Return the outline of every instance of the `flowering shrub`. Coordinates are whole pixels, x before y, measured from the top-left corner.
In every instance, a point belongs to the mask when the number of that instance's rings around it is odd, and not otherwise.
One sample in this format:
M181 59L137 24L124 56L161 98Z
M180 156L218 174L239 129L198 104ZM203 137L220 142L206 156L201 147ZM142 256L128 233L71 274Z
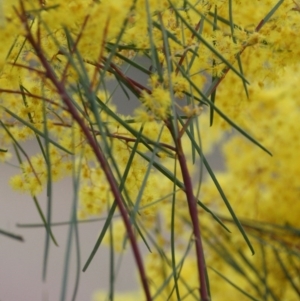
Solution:
M0 25L0 43L1 161L6 162L14 151L20 163L19 173L9 179L12 189L31 194L38 206L37 196L46 188L51 203L51 183L72 175L75 195L74 204L76 209L70 227L76 227L79 220L106 215L106 221L95 247L83 269L87 269L101 243L113 244L115 252L123 252L127 245L131 245L140 277L141 291L127 298L153 300L297 300L300 294L299 209L300 140L298 136L299 96L300 1L240 1L124 0L108 1L13 0L1 2ZM130 116L122 116L111 102L114 96L105 86L113 77L125 93L123 102L131 91L141 103ZM221 141L225 160L225 171L214 173L205 157ZM37 141L41 152L32 156L27 155L22 143L30 138ZM123 66L129 66L148 76L147 85L127 75ZM56 242L51 230L51 219L39 210L47 232L47 239ZM143 258L139 249L142 243L150 250ZM136 62L137 56L144 56L145 65ZM202 173L206 169L210 177L202 181ZM95 294L95 300L103 300L103 293ZM113 300L113 291L108 291L109 300Z

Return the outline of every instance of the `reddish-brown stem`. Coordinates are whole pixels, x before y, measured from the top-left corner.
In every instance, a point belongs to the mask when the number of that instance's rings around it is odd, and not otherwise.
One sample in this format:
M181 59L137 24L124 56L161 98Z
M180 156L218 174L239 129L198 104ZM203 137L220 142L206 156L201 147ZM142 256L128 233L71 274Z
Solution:
M127 141L128 142L136 142L136 138L125 137L120 135L114 134L111 135L112 138L116 138ZM159 145L164 147L173 151L176 151L176 149L172 146L168 144L164 143L159 143ZM152 143L148 141L147 143L152 144Z
M151 90L150 90L144 86L140 84L134 80L126 76L114 63L110 63L110 67L122 78L127 81L130 86L131 86L133 90L135 90L138 95L140 95L141 91L139 89L144 90L148 92L150 94L152 94ZM105 60L107 59L103 58L104 61L107 61ZM137 87L139 88L138 90Z
M137 139L136 138L128 137L116 134L106 133L106 136L109 137L126 141L127 142L136 142ZM165 147L166 149L170 149L170 150L175 152L176 150L176 148L175 147L165 143L159 143L159 146ZM63 123L55 122L52 124L54 125L66 127L72 127L72 125ZM96 135L100 135L102 134L98 131L93 131ZM153 142L149 141L146 142L149 144L153 144Z
M45 74L44 72L29 66L14 62L15 63L9 63L10 65L20 67L28 70L33 71L37 73L42 77L46 75Z
M199 291L201 297L201 301L209 301L208 286L206 279L206 269L204 253L201 236L200 225L198 215L197 204L196 199L193 193L193 186L191 177L188 169L184 152L182 145L181 136L176 137L172 128L169 122L165 121L166 125L173 137L176 147L176 153L179 163L184 184L184 189L186 196L193 229L193 233L195 241L196 254L197 260L197 267L199 279L200 286Z
M152 91L143 85L139 83L133 79L125 75L115 64L111 63L110 64L110 68L112 68L107 70L107 71L113 73L112 69L116 73L125 81L127 81L127 82L135 92L139 95L141 94L141 90L145 90L148 94L152 94ZM96 63L91 61L87 59L83 59L83 61L94 66L95 66L100 69L100 68L104 68L104 65L100 63ZM107 59L103 58L101 59L104 61Z
M184 184L184 189L186 196L192 225L196 251L198 273L200 286L199 293L201 297L201 301L209 301L209 297L207 284L206 277L206 270L204 254L201 237L199 220L198 219L197 203L193 193L193 187L191 177L187 165L186 160L182 146L181 136L175 134L174 128L172 126L170 122L166 120L165 123L173 138L175 145L176 149L176 153L179 163ZM165 50L169 46L164 43L164 52L168 55ZM178 124L177 121L173 126L177 128L178 133ZM163 27L163 22L160 14L159 17Z
M29 93L23 91L15 90L4 89L0 89L0 93L18 94L21 95L38 99L40 99L47 102L59 107L66 111L69 111L68 108L64 107L57 103L53 101L42 96Z
M189 117L186 123L184 123L180 131L179 132L179 137L181 138L184 134L189 125L192 120L192 117Z
M176 144L177 150L177 155L180 166L184 184L185 186L185 191L187 199L189 210L190 215L193 227L193 232L195 240L197 263L198 272L200 283L200 287L199 292L200 290L201 301L209 301L209 297L207 284L206 279L206 267L205 263L204 252L201 237L200 225L199 223L197 205L196 200L193 193L193 187L191 178L188 169L184 152L182 147L181 138L179 137Z
M123 140L127 142L136 142L137 139L135 138L124 136L116 134L110 133L109 133L104 134L108 137L118 139ZM158 143L158 145L165 148L175 152L176 150L177 149L173 146L166 143ZM72 125L64 123L54 122L53 125L61 126L66 127L72 127ZM97 135L101 135L102 134L98 131L93 131L93 133ZM146 142L149 144L153 144L153 142L149 141ZM90 130L91 132L91 129Z
M115 73L117 73L124 81L128 81L127 82L138 95L140 95L141 91L141 90L145 90L148 94L152 94L152 91L143 85L139 83L133 79L125 75L115 64L111 63L110 62L110 67L111 69L106 71L113 73L112 72L113 69ZM93 62L87 59L83 59L83 61L91 65L95 66L98 70L105 67L104 66L104 65L100 63ZM59 50L58 54L64 55L66 54L60 51ZM103 57L102 56L102 60L104 61L107 59Z
M20 0L21 14L15 9L18 16L22 22L27 32L26 37L38 56L40 61L46 72L48 79L53 83L66 106L68 107L71 114L74 119L80 126L84 134L100 164L105 174L124 222L134 255L139 271L143 287L147 301L151 301L151 296L142 259L132 227L125 207L123 198L119 190L118 185L112 171L110 166L107 161L100 146L95 141L89 129L84 123L67 92L63 83L59 81L54 71L45 56L42 50L33 37L27 22L26 13L22 0Z
M197 262L198 272L200 280L200 291L201 301L210 301L206 279L206 269L204 253L201 238L201 230L198 218L197 209L197 205L196 200L193 193L193 189L192 182L187 166L186 161L182 147L181 138L183 134L184 130L191 121L191 116L183 126L183 129L180 133L179 138L174 137L175 142L176 140L177 154L185 187L185 191L187 198L189 209L189 211L193 227L193 231L195 238L195 242L197 258ZM225 77L228 72L229 72L230 68L226 67L221 78L216 82L215 86L211 89L210 94L215 90ZM255 31L259 31L264 23L263 19L256 27ZM237 55L240 55L246 49L247 45L245 45L240 51ZM181 65L185 55L184 53L180 61ZM170 127L167 128L172 132ZM179 68L176 71L178 72Z
M265 23L263 18L256 27L255 30L257 32L258 32L264 24Z

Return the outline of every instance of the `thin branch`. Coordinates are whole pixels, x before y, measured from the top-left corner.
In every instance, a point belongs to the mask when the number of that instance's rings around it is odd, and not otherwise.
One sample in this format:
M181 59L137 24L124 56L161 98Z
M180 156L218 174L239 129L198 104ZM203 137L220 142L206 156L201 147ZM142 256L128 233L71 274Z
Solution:
M45 56L42 50L35 40L31 32L27 22L26 14L23 2L19 1L21 8L21 14L15 9L17 14L24 26L27 32L26 36L30 44L31 44L40 60L41 63L45 69L48 79L53 83L66 106L67 106L73 118L79 125L87 139L97 158L105 174L123 219L135 258L139 271L146 298L147 301L151 301L151 296L142 259L131 224L125 207L123 198L119 190L118 185L111 169L100 147L94 139L89 129L84 123L66 90L64 84L59 81L54 71Z

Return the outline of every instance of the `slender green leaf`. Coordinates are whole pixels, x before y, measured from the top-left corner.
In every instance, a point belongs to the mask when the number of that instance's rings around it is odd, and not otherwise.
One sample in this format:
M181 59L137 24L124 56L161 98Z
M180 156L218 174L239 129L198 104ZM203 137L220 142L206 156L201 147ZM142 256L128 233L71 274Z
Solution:
M277 2L277 3L269 12L263 19L259 25L257 26L256 31L259 31L270 19L277 10L281 5L284 1L285 0L281 0Z
M47 224L48 228L50 223L51 225L52 213L52 168L50 152L49 139L49 133L47 125L47 122L44 122L44 138L45 148L44 146L45 152L45 160L47 172ZM43 269L43 280L47 279L46 278L48 260L50 243L50 234L51 230L50 228L46 231L45 244L44 252ZM43 119L46 120L46 104L47 103L43 102Z
M34 133L44 138L45 138L45 134L34 127L31 123L26 121L8 109L2 106L3 109L12 116L19 121L24 125L31 129ZM61 146L56 142L49 137L48 138L49 143L53 144L53 145L67 153L72 155L72 153L68 150Z
M63 273L60 300L63 301L66 299L68 281L70 270L71 247L73 240L73 235L75 241L76 265L75 280L73 292L71 301L75 301L79 286L80 272L81 267L80 258L80 248L78 228L77 215L78 192L80 185L80 177L82 162L83 153L82 152L79 158L80 162L78 165L78 170L76 170L75 161L75 157L72 157L72 161L73 167L72 171L73 191L73 200L70 215L69 229L67 239L66 249L64 263L64 269ZM75 152L74 135L74 131L72 131L72 151ZM74 129L74 127L71 128Z
M22 236L20 235L15 234L7 231L5 230L0 229L0 234L4 235L10 238L23 242L24 240Z
M197 143L195 141L194 146L195 148L201 157L203 161L203 163L212 179L222 198L232 217L239 230L244 238L252 253L253 254L255 253L251 243L244 230L242 225L237 217L228 200L212 170L202 151ZM230 232L226 226L222 223L218 217L216 221L220 221L220 223L224 228ZM189 131L185 131L191 140L194 138L190 135Z
M289 271L289 269L285 264L281 258L278 251L275 249L273 249L274 253L276 257L277 261L279 264L281 268L284 273L285 277L289 282L290 286L292 287L295 292L297 296L300 296L300 288L295 282ZM294 278L296 278L295 276ZM299 278L299 275L298 276Z
M234 33L234 26L232 10L232 0L229 0L229 19L231 34L233 42L236 43L236 41ZM244 75L241 61L240 54L241 53L237 53L236 57L238 64L240 73L243 75ZM243 79L243 85L247 98L249 98L249 95L247 85L245 81ZM216 91L215 89L214 92Z
M94 246L92 251L89 256L82 270L84 272L86 271L91 262L99 248L103 239L110 224L116 208L117 206L116 202L114 201L106 219L105 224L104 224L100 234Z
M236 74L243 80L245 80L245 82L249 84L249 83L245 77L227 60L224 58L222 54L221 54L200 35L198 33L187 21L179 12L173 5L169 0L170 5L173 7L174 11L174 12L181 20L193 34L195 36L213 53L220 59Z
M262 301L260 300L259 300L252 296L250 294L243 290L229 279L215 269L211 267L208 267L212 270L227 282L235 288L240 292L251 300L256 301Z
M114 215L115 210L117 205L115 200L114 201L108 213L108 216L106 217L104 225L100 234L95 244L93 249L86 262L83 268L83 271L87 271L86 270L91 262L101 244L101 243ZM120 182L119 188L120 194L124 189L126 192L125 186L126 180L129 173L130 167L136 152L139 141L140 138L138 138L135 143L133 147L133 149L128 160L128 162L124 171L122 178ZM145 244L148 246L146 242L146 240L144 240Z
M35 133L36 138L39 146L41 150L43 156L46 161L46 157L44 149L41 141L39 136ZM28 107L27 101L26 97L24 93L22 93L22 98L25 106ZM22 85L20 85L20 88L21 92L27 91L29 93L31 92L29 91ZM29 119L32 124L34 124L33 119L30 112L28 114Z
M162 165L156 162L153 162L153 166L160 172L170 180L171 182L176 184L179 188L184 189L184 184L175 177L172 172L171 172ZM197 202L206 212L210 213L215 220L224 228L228 231L230 232L228 229L221 221L211 210L198 200ZM150 158L146 155L143 153L139 151L136 152L148 162L150 161Z
M215 5L214 15L213 30L214 31L218 30L217 29L217 14L218 16L217 10L217 6ZM210 108L210 126L214 125L213 124L214 111L214 107L212 105ZM211 101L214 105L215 103L216 95L217 89L216 89L212 91L211 96ZM213 69L216 65L216 62L214 58L212 61L212 67ZM217 78L213 76L212 78L212 82ZM217 41L212 42L215 44L216 42Z
M159 59L157 50L154 42L153 35L153 23L152 18L150 12L150 8L149 1L147 0L145 2L147 16L148 30L149 39L150 45L150 52L152 65L152 69L154 69L157 73L161 82L163 81L163 72L161 64Z
M176 186L174 182L173 185L173 193L172 200L171 219L171 235L170 239L171 243L171 257L173 274L175 291L176 293L177 300L181 300L180 295L179 289L178 282L179 275L177 275L176 266L176 260L175 253L176 255L175 236L175 212L176 202L175 198L176 194ZM173 174L176 175L177 173L177 160L174 160L174 170Z
M203 98L211 107L213 107L216 112L226 121L239 132L249 140L266 152L270 155L272 156L271 152L268 150L256 140L251 136L244 130L233 122L230 118L219 109L215 104L211 102L201 90L187 77L185 77L187 80ZM177 65L182 74L185 75L184 72L181 67Z
M174 139L177 141L178 137L177 114L176 113L175 103L173 87L172 81L172 77L171 75L173 71L173 65L171 59L171 52L169 43L167 35L167 33L164 26L163 21L161 14L159 14L159 19L161 24L161 28L163 37L163 41L164 51L166 57L167 73L169 86L169 90L171 99L171 104L170 109L172 113L171 114L173 118L169 118L170 123L172 130Z
M130 59L125 56L124 56L120 53L116 52L115 55L117 57L118 57L129 64L131 66L138 70L142 71L145 74L150 75L153 73L147 69L141 64L136 63L135 61ZM111 50L111 48L108 48L108 50Z
M52 227L52 223L49 224L45 217L41 208L39 204L39 202L36 196L32 196L34 203L41 218L43 222L42 226L45 227L46 231L48 231L49 234L53 242L56 246L59 246L53 234L51 227Z
M219 193L223 200L235 223L243 237L248 246L254 256L255 251L242 225L236 215L227 198L224 193L222 188L219 183L206 159L203 154L203 162L216 187L218 189Z

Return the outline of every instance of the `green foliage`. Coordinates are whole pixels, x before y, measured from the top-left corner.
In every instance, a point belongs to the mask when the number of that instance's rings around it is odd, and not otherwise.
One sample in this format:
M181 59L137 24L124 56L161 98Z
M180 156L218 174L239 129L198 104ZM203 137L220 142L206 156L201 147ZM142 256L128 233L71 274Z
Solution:
M299 187L300 161L296 150L300 148L297 122L299 118L299 55L300 3L296 1L192 1L172 0L34 1L1 1L0 16L0 86L1 123L0 132L0 159L6 163L14 152L19 163L19 172L9 180L13 190L31 194L42 221L42 226L46 229L43 274L46 278L50 243L57 244L51 227L69 224L69 230L63 275L61 300L65 300L70 268L70 252L75 241L77 264L75 285L72 300L76 299L80 270L87 270L101 245L110 245L110 270L106 272L111 282L106 299L101 292L95 296L95 300L122 300L126 297L117 295L115 254L131 246L140 278L141 290L127 299L166 300L297 300L300 293L299 270ZM73 203L68 222L54 224L52 215L53 199L53 183L70 176L73 183ZM78 228L80 223L92 221L96 218L106 221L83 268L80 263L80 248ZM123 92L124 100L134 95L140 104L129 117L120 114L113 102L115 94L107 89L107 82L113 79ZM209 163L209 153L218 147L218 142L224 156L226 170L215 172ZM23 143L34 138L41 152L29 157ZM148 77L148 84L126 74L129 68ZM47 210L43 212L36 197L46 190ZM20 236L1 229L0 233L20 241ZM148 251L142 255L140 245L145 245ZM208 176L203 180L206 169Z

